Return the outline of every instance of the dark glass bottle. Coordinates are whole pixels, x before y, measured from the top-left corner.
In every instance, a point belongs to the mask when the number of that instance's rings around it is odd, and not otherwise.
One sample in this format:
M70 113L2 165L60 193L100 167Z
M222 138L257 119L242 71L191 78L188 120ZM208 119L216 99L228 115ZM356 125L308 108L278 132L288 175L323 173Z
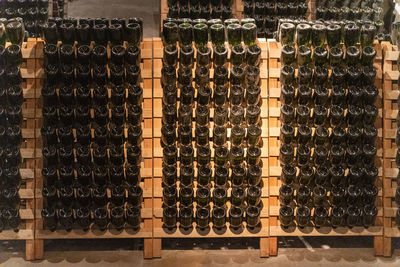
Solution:
M346 217L347 226L351 228L357 225L359 218L361 214L361 209L356 206L349 206L347 209L347 219Z
M333 228L336 228L343 225L346 213L345 209L341 207L336 206L338 207L333 207L331 210L330 217L330 221Z
M73 210L70 208L64 207L60 209L58 215L59 221L62 227L68 232L69 232L72 230L74 222Z
M210 190L206 187L199 187L196 192L196 201L198 206L203 207L208 207L211 199L211 194Z
M242 186L246 176L246 169L242 166L234 166L232 169L232 170L231 178L232 186Z
M295 62L296 56L296 50L294 46L290 45L284 45L282 48L281 56L281 60L283 65L290 65Z
M297 171L295 167L291 165L284 165L282 168L281 180L282 180L284 184L290 185L295 181L296 177Z
M316 228L318 228L326 225L329 213L327 208L323 206L319 206L315 208L314 215L314 223Z
M293 161L294 155L294 150L293 146L285 144L283 144L280 149L280 160L283 165L289 164Z
M218 45L214 47L213 54L213 64L216 66L224 66L227 61L227 59L228 51L226 47L221 45Z
M213 227L217 228L218 229L225 227L226 221L226 208L222 207L214 207L212 210L212 215Z
M251 186L247 188L247 201L248 205L250 205L257 206L258 205L260 201L261 195L262 192L260 187L256 186Z
M121 185L117 186L113 186L111 189L110 200L112 204L118 207L119 206L123 206L125 201L126 196L126 192L125 188Z
M369 205L365 205L362 210L362 222L364 226L365 227L367 228L373 225L375 221L375 219L378 213L378 210L376 206L367 204Z
M296 215L296 220L298 227L303 228L309 224L310 220L311 213L310 209L306 206L301 206L297 208Z
M292 223L294 219L294 211L292 207L288 206L282 206L279 211L279 219L282 226L282 227L286 228L290 226Z
M95 206L100 207L104 207L107 203L108 200L106 188L103 186L95 186L92 191L92 199Z
M56 210L55 208L49 207L45 207L47 208L43 208L41 212L41 215L43 219L43 223L44 229L48 229L53 232L54 231L56 230L58 221Z
M181 166L180 171L180 181L181 185L186 186L192 186L194 178L194 170L192 166Z
M197 126L195 130L195 134L196 140L197 145L204 146L209 144L209 131L208 127L204 126Z
M94 223L101 231L105 231L107 228L109 221L108 212L106 208L101 207L94 209Z
M292 201L294 198L294 190L291 186L287 185L282 185L279 190L279 200L282 206L283 205L289 205Z
M83 231L88 231L90 227L92 221L90 209L89 209L86 207L81 207L77 209L76 210L76 216L78 225L82 228Z

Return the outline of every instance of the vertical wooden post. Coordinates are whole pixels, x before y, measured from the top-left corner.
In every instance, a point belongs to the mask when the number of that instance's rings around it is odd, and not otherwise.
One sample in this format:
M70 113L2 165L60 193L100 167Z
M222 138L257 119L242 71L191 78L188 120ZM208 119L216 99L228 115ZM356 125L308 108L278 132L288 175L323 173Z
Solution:
M275 213L273 217L271 207L275 207L279 206L278 196L275 193L278 186L278 178L275 171L279 165L279 153L276 153L276 149L279 148L279 141L277 135L272 133L272 128L279 128L280 126L279 118L273 115L275 110L280 107L279 99L273 92L277 91L277 88L280 88L279 76L275 75L277 69L280 70L280 64L279 59L276 54L279 49L279 44L275 41L268 41L268 68L269 72L268 79L268 100L269 108L268 112L269 118L269 123L268 127L269 133L269 172L269 199L270 217L269 222L270 228L278 226L278 219ZM276 256L278 252L277 237L271 236L270 232L269 256Z
M152 101L153 95L152 81L153 73L153 47L151 38L145 38L142 43L142 60L143 96L143 107L144 119L143 126L144 150L142 151L144 160L144 169L141 170L143 174L144 182L144 190L152 192L144 200L144 208L150 210L149 217L144 219L144 228L151 233L150 238L144 238L144 247L143 256L145 259L149 259L153 258L153 199L153 133L153 105Z
M41 39L37 39L36 47L35 66L35 95L36 105L35 112L36 134L35 145L36 149L35 170L36 179L35 186L35 260L42 259L44 258L44 240L37 237L37 232L43 229L43 224L40 214L41 210L43 206L43 200L41 196L41 191L43 187L43 179L41 173L42 163L42 159L40 155L42 146L42 140L40 134L40 130L43 124L41 110L42 106L41 93L41 89L43 86L44 73L43 70L43 55L44 41Z
M33 150L33 157L24 158L25 167L26 169L35 170L35 117L33 112L33 116L30 116L22 123L26 124L22 127L33 131L33 138L27 138L25 144L25 148L28 149ZM26 240L26 260L35 260L35 244L34 239L35 223L34 219L30 220L26 220L26 229L32 230L33 234L33 239ZM35 72L35 58L26 58L26 68L29 74ZM35 110L35 98L26 99L22 107L28 110L33 111ZM26 200L26 209L35 209L35 200L34 195L32 198ZM31 189L34 193L35 185L35 179L26 179L26 189ZM26 44L28 49L35 49L36 39L32 38L29 38ZM35 87L35 78L27 78L26 80L27 88L34 89Z

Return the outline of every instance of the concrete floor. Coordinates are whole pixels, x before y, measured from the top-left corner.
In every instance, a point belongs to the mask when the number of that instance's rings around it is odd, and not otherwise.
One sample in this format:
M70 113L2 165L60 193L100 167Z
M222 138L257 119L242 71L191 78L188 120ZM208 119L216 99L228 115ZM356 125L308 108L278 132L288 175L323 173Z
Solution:
M242 239L197 239L168 239L163 241L162 259L143 260L143 241L134 239L130 240L51 240L45 242L45 260L32 262L24 262L24 242L18 241L6 241L0 242L0 266L87 266L133 266L158 266L162 267L199 266L246 266L253 267L266 265L284 267L305 266L309 267L320 266L328 267L367 266L400 266L400 250L395 249L392 258L377 258L373 256L373 239L368 237L335 238L329 237L300 238L295 237L279 238L279 252L277 257L265 258L259 258L258 243L256 238ZM399 248L399 240L395 240L393 246Z

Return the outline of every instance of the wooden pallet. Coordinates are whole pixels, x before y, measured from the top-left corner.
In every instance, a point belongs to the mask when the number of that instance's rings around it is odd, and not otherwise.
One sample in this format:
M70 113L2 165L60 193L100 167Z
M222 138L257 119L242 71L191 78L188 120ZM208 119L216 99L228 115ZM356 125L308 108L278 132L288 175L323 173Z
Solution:
M203 233L199 232L195 229L189 233L185 233L178 230L172 233L165 230L162 226L163 209L162 208L162 163L163 151L160 143L161 139L162 113L162 98L163 96L161 84L161 74L163 51L163 45L160 38L153 38L153 45L154 48L153 53L154 58L153 85L153 101L154 149L154 190L153 201L155 222L154 223L154 245L153 252L156 257L161 257L161 240L164 238L229 238L256 237L260 237L260 256L267 257L268 224L268 200L267 157L268 153L267 148L268 141L267 136L267 127L268 123L267 114L267 60L267 49L265 40L259 40L259 45L262 49L261 78L262 113L261 113L263 129L262 136L263 144L262 151L263 171L262 178L264 186L262 190L262 200L264 207L261 212L261 221L262 227L259 232L253 233L245 229L239 234L232 231L228 228L226 232L222 233L217 233L212 230L207 233ZM211 79L214 72L212 68L210 74ZM210 112L212 117L213 111Z
M233 0L232 9L232 16L235 18L242 19L243 7L241 0ZM169 9L168 7L167 0L160 0L160 12L161 16L160 23L160 35L162 32L163 24L163 20L168 17L168 13ZM238 4L240 7L239 3L240 3L242 7L242 11L238 11Z
M153 193L152 174L152 115L152 43L151 39L144 39L141 45L141 70L142 80L141 85L143 89L143 118L142 127L143 135L141 173L142 181L140 185L143 189L143 200L141 212L142 222L139 232L127 229L122 231L117 231L114 229L110 229L103 232L92 228L87 232L80 230L73 230L69 233L64 230L57 230L53 232L43 229L43 222L41 216L41 210L43 206L43 202L41 190L43 187L43 179L41 174L42 162L41 155L42 141L40 136L38 136L36 147L38 152L37 167L36 205L36 237L35 235L36 248L35 259L44 259L44 249L43 244L45 239L98 239L111 238L115 239L124 238L144 238L144 258L152 258L153 215L152 200ZM44 80L43 63L43 52L44 43L40 39L37 46L37 52L42 56L38 61L39 68L38 72L40 79L37 79L37 87L42 88ZM43 124L41 111L42 105L41 99L38 99L36 112L37 120L37 128L40 134L40 129Z
M280 226L279 217L279 210L280 206L279 199L279 189L281 185L280 177L281 171L279 160L279 153L280 143L279 139L280 133L280 88L281 86L279 81L281 64L280 60L281 54L281 45L274 40L268 40L268 57L269 81L268 85L269 95L269 194L270 234L271 238L270 249L270 255L277 255L277 237L282 236L375 236L375 251L376 255L381 255L382 251L383 222L382 181L382 120L382 92L381 88L382 80L381 61L382 63L382 50L379 44L376 44L377 56L374 65L377 69L377 77L375 85L380 89L380 96L375 104L379 110L378 118L375 126L379 129L378 142L377 141L378 155L375 164L379 169L379 176L377 180L376 185L380 190L376 203L379 210L375 225L366 229L362 227L355 227L351 229L341 227L334 229L330 227L323 227L319 229L312 227L307 227L303 229L292 227L288 229L284 229Z
M384 79L383 83L384 111L383 131L384 141L383 139L384 152L383 163L384 169L383 173L384 177L383 181L384 195L384 252L383 256L391 257L392 253L391 240L394 237L400 237L400 231L395 221L396 214L398 207L394 199L396 193L396 189L398 185L396 180L398 173L398 168L395 161L397 150L396 138L397 126L396 120L398 113L398 108L397 99L399 95L398 79L399 77L398 61L399 55L398 47L394 46L389 43L383 43L384 58L383 65L383 69Z

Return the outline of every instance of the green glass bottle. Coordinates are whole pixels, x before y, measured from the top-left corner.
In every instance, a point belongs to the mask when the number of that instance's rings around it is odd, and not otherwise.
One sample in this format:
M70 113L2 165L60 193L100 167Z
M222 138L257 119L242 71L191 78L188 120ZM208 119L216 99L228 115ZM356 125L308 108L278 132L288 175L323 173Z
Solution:
M193 40L193 26L189 23L183 23L179 24L179 31L178 29L179 37L179 43L181 46L190 45L192 44Z
M229 24L227 27L227 32L228 40L229 44L233 46L241 44L242 27L238 24L234 23L236 24Z
M311 42L313 46L322 46L325 44L326 40L326 26L318 23L318 24L313 25L311 31Z
M6 27L6 31L8 39L9 39L12 44L16 44L21 46L24 40L25 34L22 23L18 21L13 21L9 23L8 23Z
M208 27L207 25L203 23L201 23L194 25L193 31L194 33L194 40L197 46L203 46L207 45L208 41Z
M311 26L307 24L303 23L299 23L296 28L297 44L299 46L304 45L308 46L310 44L311 38Z
M364 24L361 29L361 36L360 40L362 47L371 46L373 46L373 42L376 34L376 26L372 24Z
M243 40L246 45L253 45L256 43L257 35L257 26L253 23L247 23L242 26L242 28Z
M344 42L347 47L349 46L353 46L357 45L360 41L360 27L357 25L353 23L352 23L345 25L344 32Z
M169 45L176 45L176 43L178 40L178 27L176 23L172 22L168 22L163 25L163 38L164 44Z
M294 44L295 32L295 25L292 23L282 23L280 26L280 38L279 36L280 42L284 45L292 45Z
M221 46L224 45L225 41L225 29L224 25L220 24L212 24L210 28L210 32L211 38L213 45L217 46Z
M329 24L327 28L327 42L330 47L332 47L340 45L341 39L341 27L337 24Z

